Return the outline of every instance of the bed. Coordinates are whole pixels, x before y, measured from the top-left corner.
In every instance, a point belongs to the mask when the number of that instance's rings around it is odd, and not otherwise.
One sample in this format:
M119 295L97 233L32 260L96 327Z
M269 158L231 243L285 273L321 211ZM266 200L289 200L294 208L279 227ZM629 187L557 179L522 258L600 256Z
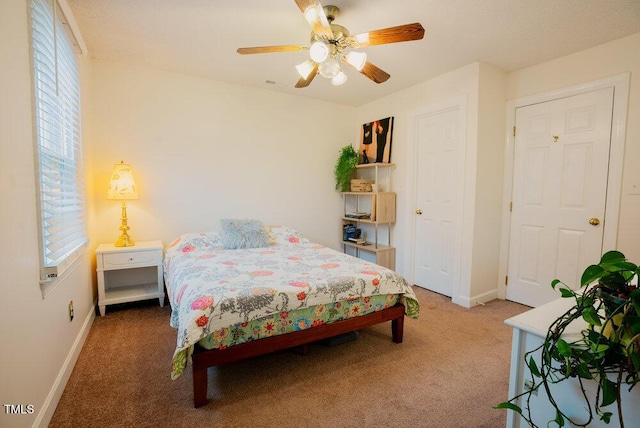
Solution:
M229 240L229 223L235 237L246 221L229 220L220 232L183 234L166 248L164 263L165 282L172 310L170 325L177 329L177 342L171 368L171 378L179 378L191 361L193 376L194 406L199 407L207 403L207 368L291 347L302 346L304 351L309 343L387 321L392 321L392 340L397 343L402 343L404 315L418 318L419 304L409 284L399 275L391 270L312 242L293 229L281 226L264 227L259 221L254 225L262 238L253 241L244 234L239 241Z

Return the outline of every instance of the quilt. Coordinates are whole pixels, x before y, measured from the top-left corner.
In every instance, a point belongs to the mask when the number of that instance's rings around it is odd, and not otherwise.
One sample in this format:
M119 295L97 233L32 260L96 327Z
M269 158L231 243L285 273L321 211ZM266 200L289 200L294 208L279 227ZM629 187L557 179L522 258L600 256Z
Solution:
M268 247L230 250L224 249L218 233L191 233L180 236L166 248L164 263L164 275L172 310L170 325L177 329L177 341L172 363L171 375L174 380L183 372L196 344L206 337L223 338L230 333L232 325L245 324L282 313L308 308L321 312L339 301L351 301L372 296L397 295L409 317L418 318L420 306L412 289L403 277L391 270L313 242L291 228L280 226L270 226L270 243ZM314 328L310 323L301 322L293 327L297 329Z

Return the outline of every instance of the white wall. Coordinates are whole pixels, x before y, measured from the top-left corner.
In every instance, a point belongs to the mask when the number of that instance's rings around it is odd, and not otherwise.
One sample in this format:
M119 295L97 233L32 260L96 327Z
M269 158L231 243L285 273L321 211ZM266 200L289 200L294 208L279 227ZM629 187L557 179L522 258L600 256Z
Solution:
M47 423L50 418L61 393L66 381L81 345L83 328L88 329L94 312L90 280L88 252L59 282L56 288L43 300L39 285L38 229L35 176L29 47L29 27L26 0L3 0L0 7L0 94L0 187L2 198L0 234L3 238L0 262L0 297L0 336L2 344L0 355L0 404L34 405L34 413L24 415L5 414L4 408L0 408L0 425L13 427L30 426L37 422ZM67 312L69 300L74 300L75 320L69 323Z
M506 75L491 65L479 63L473 63L387 97L358 108L358 124L389 116L395 116L392 157L391 161L397 165L394 172L395 189L398 194L398 220L394 229L394 244L397 248L397 271L411 279L412 224L415 210L411 193L413 186L412 159L408 159L408 112L426 106L465 95L467 102L467 114L462 267L460 290L454 290L453 301L469 307L477 301L491 300L498 294L496 285L498 268L500 221L500 200L502 191L505 103L504 90L506 83ZM495 235L495 243L491 240Z
M468 295L472 300L486 301L496 298L497 268L499 261L501 220L506 208L502 206L502 195L505 153L506 73L488 64L480 63L479 74L478 117L478 139L476 147L475 198L475 205L473 221L473 244L470 289Z
M131 164L141 199L128 202L130 234L134 240L161 239L166 245L184 232L217 230L219 219L227 217L248 217L262 220L269 224L284 224L296 228L314 240L339 249L341 197L334 190L333 168L341 147L354 142L355 108L184 75L94 59L92 66L89 109L84 109L87 147L85 160L93 178L89 198L92 207L91 234L93 245L115 241L119 233L120 202L105 200L112 166L121 160Z
M640 189L640 115L640 32L630 36L609 43L515 72L508 75L507 98L514 99L592 81L631 71L626 135L625 156L623 174L623 185L621 191L620 220L618 230L618 242L617 249L623 252L631 261L640 262L640 194L629 194L631 186L635 183Z

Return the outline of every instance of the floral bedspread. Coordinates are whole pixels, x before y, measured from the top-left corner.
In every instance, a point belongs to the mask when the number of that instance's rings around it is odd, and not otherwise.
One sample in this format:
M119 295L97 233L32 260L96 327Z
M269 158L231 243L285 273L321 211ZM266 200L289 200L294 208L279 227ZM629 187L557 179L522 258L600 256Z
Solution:
M419 313L419 305L413 290L403 277L383 267L312 242L291 228L272 226L271 231L272 241L270 247L234 250L224 250L217 233L184 234L167 247L164 262L164 275L172 310L170 325L178 329L177 344L172 363L172 378L177 378L183 371L196 343L205 337L238 323L244 323L277 313L363 297L388 294L400 294L408 316L416 318Z

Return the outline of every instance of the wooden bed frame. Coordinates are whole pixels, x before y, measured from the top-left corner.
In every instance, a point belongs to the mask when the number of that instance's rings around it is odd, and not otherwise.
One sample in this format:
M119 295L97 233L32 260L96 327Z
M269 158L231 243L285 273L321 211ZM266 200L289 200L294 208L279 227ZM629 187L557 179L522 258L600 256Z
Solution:
M194 407L198 408L208 403L207 394L207 387L208 381L207 368L233 362L252 357L293 347L304 345L303 353L306 353L306 344L388 321L392 321L392 340L396 343L402 343L405 307L399 303L394 306L380 311L319 326L304 330L249 342L223 349L207 350L196 345L193 356L192 366L193 376Z

